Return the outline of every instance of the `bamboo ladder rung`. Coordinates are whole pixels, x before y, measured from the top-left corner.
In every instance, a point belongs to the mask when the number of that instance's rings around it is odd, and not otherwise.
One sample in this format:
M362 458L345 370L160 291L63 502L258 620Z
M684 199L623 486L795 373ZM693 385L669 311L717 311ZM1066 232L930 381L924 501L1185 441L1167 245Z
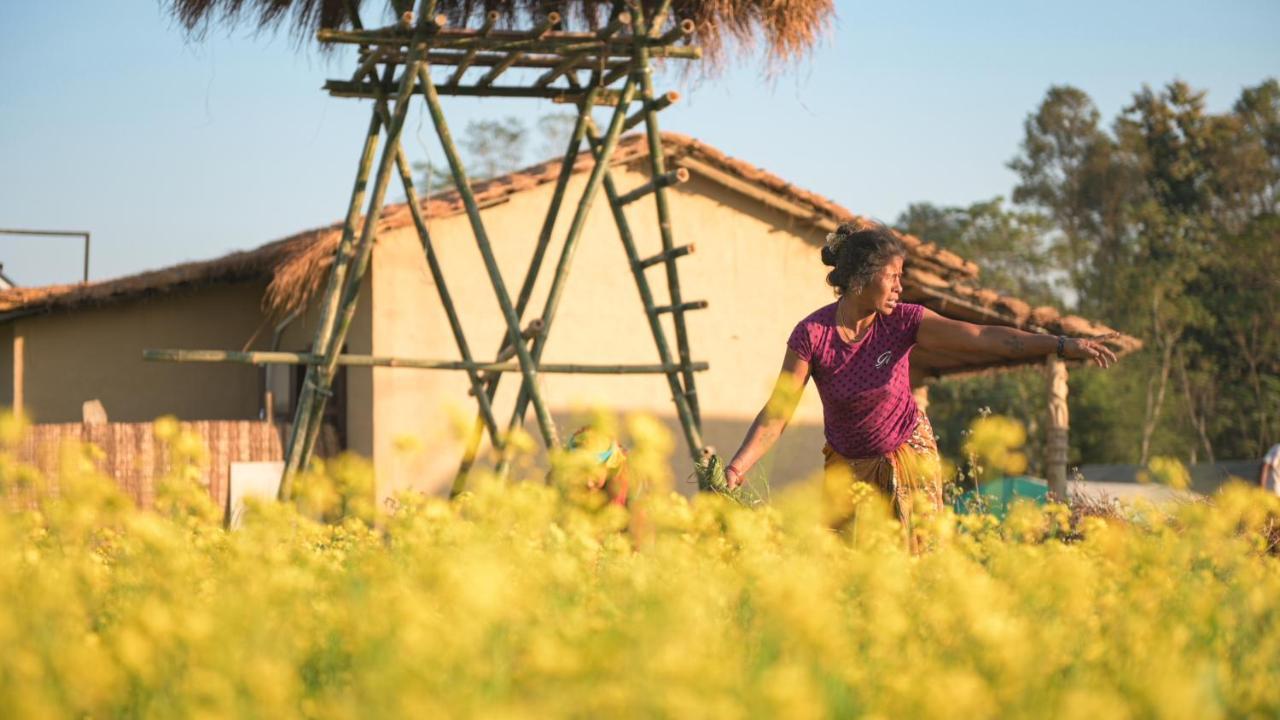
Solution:
M661 314L677 312L683 312L695 310L706 309L709 305L708 301L702 300L692 301L683 302L678 305L668 305L658 306L653 309L656 314Z
M679 91L668 91L654 100L646 102L642 108L627 119L624 124L624 131L629 130L644 122L649 112L658 112L664 110L679 101L681 97Z
M685 182L689 179L691 173L685 168L681 167L660 175L649 182L619 197L618 201L620 205L625 206L643 198L661 188L668 187Z
M684 245L678 246L669 251L665 251L639 261L638 268L642 270L650 267L694 253L696 249L696 244L691 243Z

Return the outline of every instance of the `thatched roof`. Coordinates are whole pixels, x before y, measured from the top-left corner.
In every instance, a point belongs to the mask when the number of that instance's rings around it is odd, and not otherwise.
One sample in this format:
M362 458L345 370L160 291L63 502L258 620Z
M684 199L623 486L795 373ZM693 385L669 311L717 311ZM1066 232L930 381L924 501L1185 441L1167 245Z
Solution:
M282 318L307 304L324 285L341 232L340 223L323 228L309 230L266 245L213 260L189 263L108 281L81 284L12 289L0 292L0 319L44 312L62 311L222 283L256 280L267 283L262 308L274 318ZM905 264L904 299L920 303L948 316L988 324L1000 324L1028 330L1098 338L1113 333L1107 326L1045 306L1034 308L1022 300L977 286L977 265L917 237L900 235L910 254ZM694 175L742 193L793 218L799 224L829 232L840 223L864 219L827 198L795 186L769 172L732 157L698 140L667 132L662 139L669 166L684 166ZM514 194L556 182L561 161L551 161L472 186L481 207L502 203ZM916 358L934 374L944 375L1005 366L1001 358L957 358L917 351ZM426 217L440 218L464 213L460 196L451 190L421 201ZM642 135L630 135L620 141L612 161L617 165L638 165L647 158L648 146ZM413 225L407 204L395 204L383 209L378 230L383 233ZM1121 355L1142 347L1138 339L1118 334L1106 342ZM575 172L588 171L593 162L585 152L575 162ZM814 242L819 242L823 233L814 232Z
M713 65L730 45L746 52L763 42L768 60L777 66L803 57L829 27L834 15L834 2L827 0L673 0L666 22L667 26L686 18L694 21L693 42L702 46ZM416 7L418 3L356 0L165 0L171 12L188 31L198 36L213 23L246 24L262 29L286 28L300 38L310 38L318 29L345 29L353 27L349 8L353 7L366 21L393 16L395 5ZM533 18L554 11L561 15L564 30L596 30L605 24L615 3L606 0L438 0L434 10L447 16L451 26L476 26L487 12L499 12L499 26L513 29L533 26ZM655 0L631 0L642 2L646 17L653 18L661 3Z

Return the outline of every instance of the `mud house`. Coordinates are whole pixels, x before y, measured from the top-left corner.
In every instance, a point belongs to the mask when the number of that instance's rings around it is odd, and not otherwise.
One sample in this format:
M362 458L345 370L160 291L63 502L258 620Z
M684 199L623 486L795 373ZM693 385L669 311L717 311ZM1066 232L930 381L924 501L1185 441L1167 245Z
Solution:
M85 401L99 399L112 422L144 422L168 413L185 420L289 421L301 376L297 367L143 362L144 348L308 351L316 316L313 299L323 285L340 228L336 226L301 233L249 251L91 284L4 290L0 297L0 404L19 407L39 423L80 423ZM783 356L785 339L798 318L832 300L817 253L827 232L854 214L833 202L690 138L669 134L662 139L668 165L688 168L691 178L670 191L677 242L694 244L697 251L681 259L685 299L706 299L708 308L687 315L694 359L711 365L699 378L698 390L706 441L730 451L766 398ZM461 443L453 429L459 416L469 425L474 408L463 373L384 367L346 367L328 407L327 424L336 444L373 458L381 494L409 485L437 492L448 485L458 465ZM589 217L543 362L654 363L658 357L607 203L597 202ZM455 346L406 207L390 206L382 215L375 249L346 352L379 356L457 359ZM905 297L951 317L1047 332L1092 336L1110 332L1100 324L983 289L976 265L920 239L907 237ZM448 192L424 201L431 232L472 347L478 355L497 349L504 327L459 200ZM526 267L560 162L551 162L475 185L507 284L516 285ZM650 412L676 427L666 382L661 376L542 375L547 397L562 420L580 406ZM769 468L775 478L800 477L820 468L821 408L816 392L808 391ZM998 356L972 362L916 351L913 361L921 388L933 377L1008 367ZM634 136L623 140L613 161L621 189L648 181L635 162L649 150ZM1051 360L1047 391L1057 398L1055 427L1065 454L1065 368ZM655 220L637 208L630 219L642 252L660 247ZM497 397L497 416L509 415L518 383L512 380ZM582 157L566 197L581 189L590 161ZM677 476L688 475L688 453L676 448ZM1122 353L1137 348L1136 340L1122 336L1110 342Z

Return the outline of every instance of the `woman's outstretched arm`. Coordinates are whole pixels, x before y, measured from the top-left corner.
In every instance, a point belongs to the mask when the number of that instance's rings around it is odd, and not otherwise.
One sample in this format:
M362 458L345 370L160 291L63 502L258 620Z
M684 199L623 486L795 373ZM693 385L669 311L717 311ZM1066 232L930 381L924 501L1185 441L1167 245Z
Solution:
M752 423L741 446L735 454L726 469L726 479L730 488L735 488L742 484L745 475L763 455L767 453L782 433L793 414L809 377L810 370L809 363L801 358L792 350L788 348L779 376L769 400Z
M968 353L995 354L1010 359L1020 359L1052 355L1058 352L1059 336L1031 333L1005 326L979 325L944 317L926 308L916 337L920 348L963 354ZM1062 347L1063 354L1070 359L1084 360L1105 368L1116 361L1116 355L1100 341L1081 338L1065 338Z

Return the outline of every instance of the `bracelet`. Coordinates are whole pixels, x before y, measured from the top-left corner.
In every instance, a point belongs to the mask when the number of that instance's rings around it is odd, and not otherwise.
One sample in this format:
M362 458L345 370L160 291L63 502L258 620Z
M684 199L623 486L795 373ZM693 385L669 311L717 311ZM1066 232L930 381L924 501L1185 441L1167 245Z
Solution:
M1066 337L1063 335L1059 335L1058 338L1056 354L1059 359L1067 359L1065 352Z

